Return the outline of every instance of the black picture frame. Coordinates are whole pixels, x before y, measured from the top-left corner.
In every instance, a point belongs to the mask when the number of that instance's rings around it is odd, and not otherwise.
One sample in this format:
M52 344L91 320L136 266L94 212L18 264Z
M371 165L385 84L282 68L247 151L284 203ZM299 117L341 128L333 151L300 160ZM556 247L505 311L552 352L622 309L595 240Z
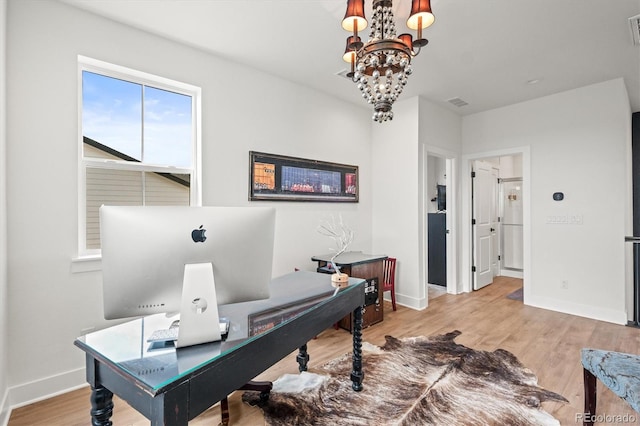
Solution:
M258 152L249 151L249 201L299 201L334 202L359 202L359 185L358 166Z

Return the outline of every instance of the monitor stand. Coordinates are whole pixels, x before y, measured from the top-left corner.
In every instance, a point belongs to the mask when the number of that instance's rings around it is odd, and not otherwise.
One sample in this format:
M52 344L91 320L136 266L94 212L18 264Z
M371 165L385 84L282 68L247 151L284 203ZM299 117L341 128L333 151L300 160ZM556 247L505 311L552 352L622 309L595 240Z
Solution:
M217 341L221 341L222 336L220 331L218 309L212 263L185 264L180 315L180 323L176 348Z

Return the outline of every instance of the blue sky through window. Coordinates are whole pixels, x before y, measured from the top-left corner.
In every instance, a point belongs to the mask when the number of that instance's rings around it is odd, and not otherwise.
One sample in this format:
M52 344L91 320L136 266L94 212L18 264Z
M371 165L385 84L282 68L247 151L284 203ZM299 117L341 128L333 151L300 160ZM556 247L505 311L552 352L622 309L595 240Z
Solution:
M82 90L83 102L82 121L83 135L124 154L144 163L180 167L191 167L192 157L192 98L189 96L121 80L89 72L84 70ZM143 98L144 100L144 118L143 115Z

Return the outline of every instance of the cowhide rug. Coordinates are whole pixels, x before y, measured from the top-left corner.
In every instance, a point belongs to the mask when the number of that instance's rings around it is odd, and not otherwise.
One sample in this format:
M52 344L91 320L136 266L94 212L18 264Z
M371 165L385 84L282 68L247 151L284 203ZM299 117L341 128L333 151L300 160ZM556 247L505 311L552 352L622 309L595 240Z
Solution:
M453 342L460 332L456 331L441 336L406 338L402 339L386 336L386 343L381 347L363 344L364 391L353 392L349 376L352 366L350 353L329 362L321 367L299 375L286 375L276 381L269 400L261 404L257 392L247 392L242 396L245 402L262 407L267 425L475 425L559 425L558 421L540 407L543 401L568 402L563 396L537 386L537 377L519 362L513 354L501 349L491 352L475 350Z

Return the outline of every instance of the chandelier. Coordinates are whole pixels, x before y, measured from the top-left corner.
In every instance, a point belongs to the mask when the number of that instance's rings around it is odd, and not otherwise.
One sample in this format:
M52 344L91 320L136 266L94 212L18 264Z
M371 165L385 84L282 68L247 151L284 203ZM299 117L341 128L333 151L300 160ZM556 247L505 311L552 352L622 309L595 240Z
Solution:
M407 83L408 76L412 73L411 61L428 42L422 35L422 30L434 23L434 16L431 11L430 0L412 0L411 12L407 22L407 27L418 31L415 41L409 33L396 36L396 29L392 7L392 0L373 0L373 13L369 39L365 44L358 35L358 32L365 29L368 23L364 15L364 0L348 0L346 13L341 26L353 34L347 38L346 48L342 59L351 64L351 71L347 74L357 86L365 100L374 107L373 120L381 123L393 119L392 106Z

